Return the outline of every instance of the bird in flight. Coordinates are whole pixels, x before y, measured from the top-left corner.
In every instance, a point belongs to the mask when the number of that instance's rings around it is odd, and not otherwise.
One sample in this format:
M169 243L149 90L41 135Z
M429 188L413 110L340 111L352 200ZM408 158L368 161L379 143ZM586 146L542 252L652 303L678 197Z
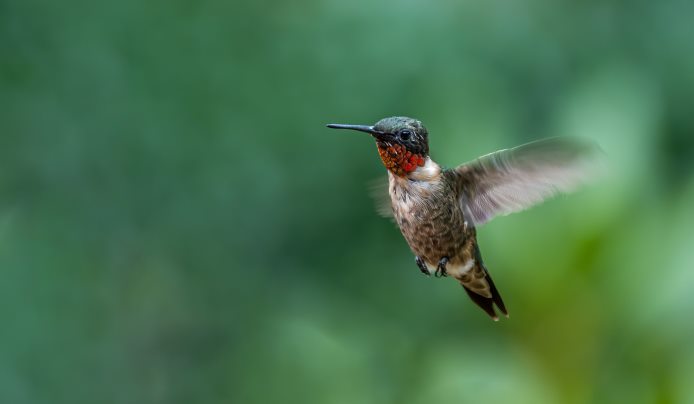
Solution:
M476 235L477 228L495 217L524 210L558 193L572 192L593 177L598 148L592 143L573 138L557 137L542 140L488 154L454 168L444 169L429 157L428 131L419 120L407 117L387 117L372 125L359 125L329 124L329 128L354 130L369 133L375 139L379 155L388 172L389 210L415 256L416 265L426 276L451 277L460 283L472 301L496 321L498 317L494 307L508 317L508 311L481 257Z

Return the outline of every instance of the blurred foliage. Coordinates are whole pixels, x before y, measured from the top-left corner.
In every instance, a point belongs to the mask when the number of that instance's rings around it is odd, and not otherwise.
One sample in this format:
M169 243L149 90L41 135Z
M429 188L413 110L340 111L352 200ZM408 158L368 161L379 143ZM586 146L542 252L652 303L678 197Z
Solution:
M691 1L411 1L96 1L0 0L0 403L456 403L481 401L495 403L693 403L694 217L694 50ZM453 282L422 277L397 229L374 213L367 182L385 174L368 135L325 130L325 122L370 123L388 115L414 115L430 128L432 156L449 167L494 150L557 134L594 138L609 155L610 175L574 196L558 198L530 211L494 221L479 230L481 250L512 315L492 323Z

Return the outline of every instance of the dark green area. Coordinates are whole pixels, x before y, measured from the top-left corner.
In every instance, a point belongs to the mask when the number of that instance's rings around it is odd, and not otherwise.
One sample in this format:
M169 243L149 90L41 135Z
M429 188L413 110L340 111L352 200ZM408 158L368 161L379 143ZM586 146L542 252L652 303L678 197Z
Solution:
M691 402L694 392L694 267L694 46L691 1L364 1L96 1L0 0L0 403L618 403ZM609 155L610 173L593 186L518 215L497 219L479 230L481 249L512 317L491 322L452 281L423 278L395 225L377 216L368 195L368 181L385 175L369 135L326 130L326 122L370 124L389 114L416 116L429 127L432 156L448 167L489 152L547 136L570 135L595 139Z

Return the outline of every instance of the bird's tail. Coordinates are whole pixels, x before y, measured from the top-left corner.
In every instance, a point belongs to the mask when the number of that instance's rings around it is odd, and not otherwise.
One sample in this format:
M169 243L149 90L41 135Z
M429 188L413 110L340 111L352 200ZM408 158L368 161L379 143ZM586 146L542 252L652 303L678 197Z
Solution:
M475 245L475 262L473 267L464 275L458 279L472 301L487 313L493 320L497 321L498 317L494 308L494 304L508 318L508 313L501 297L494 284L492 279L483 263L478 247Z

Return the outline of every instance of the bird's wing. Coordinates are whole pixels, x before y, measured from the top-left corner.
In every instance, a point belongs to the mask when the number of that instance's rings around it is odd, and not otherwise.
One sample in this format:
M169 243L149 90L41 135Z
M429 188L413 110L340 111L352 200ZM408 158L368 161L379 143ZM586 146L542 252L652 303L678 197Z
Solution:
M597 173L596 168L600 167L599 148L593 143L573 138L556 137L529 143L515 148L500 150L454 168L458 185L460 201L468 219L476 225L482 225L497 216L505 215L526 209L558 193L572 191L586 182Z
M390 195L388 190L389 188L389 181L387 176L384 176L374 179L369 182L369 193L373 199L375 204L376 210L381 216L394 220Z

